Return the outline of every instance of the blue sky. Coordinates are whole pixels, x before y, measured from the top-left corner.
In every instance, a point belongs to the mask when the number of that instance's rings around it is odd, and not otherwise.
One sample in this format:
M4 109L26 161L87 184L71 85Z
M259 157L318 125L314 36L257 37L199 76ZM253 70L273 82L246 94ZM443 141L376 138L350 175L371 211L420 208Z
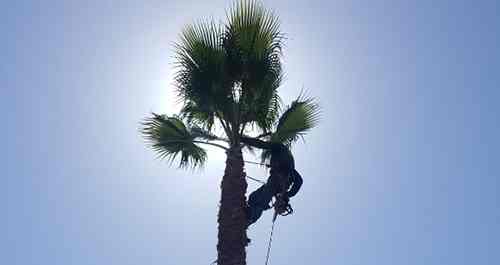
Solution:
M281 94L288 103L304 88L320 100L323 110L322 124L293 149L298 169L304 177L304 188L293 200L295 215L278 220L270 264L341 264L345 265L400 264L499 264L500 227L499 188L500 109L498 105L500 81L499 4L494 1L312 1L265 1L266 5L280 15L283 29L288 35L284 61L287 75ZM58 264L209 264L216 255L216 218L220 181L224 166L224 153L211 149L209 162L203 171L181 171L156 158L154 153L146 148L138 132L139 123L150 111L172 113L176 110L172 90L172 46L183 26L203 17L223 18L230 1L19 1L0 4L2 40L0 44L0 110L3 115L0 160L2 173L0 263L13 265ZM248 249L248 264L263 264L271 219L269 212L248 233L253 242ZM265 169L249 165L245 168L250 176L265 178ZM249 190L259 187L250 182Z

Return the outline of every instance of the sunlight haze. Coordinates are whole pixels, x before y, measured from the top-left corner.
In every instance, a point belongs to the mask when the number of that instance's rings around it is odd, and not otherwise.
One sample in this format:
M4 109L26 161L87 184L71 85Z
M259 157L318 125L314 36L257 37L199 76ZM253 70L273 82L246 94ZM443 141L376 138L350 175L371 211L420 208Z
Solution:
M305 179L301 192L291 200L295 211L293 215L279 218L275 229L270 264L407 265L500 265L499 156L500 21L498 1L276 1L262 2L280 16L282 29L287 35L283 58L286 79L279 92L287 105L303 90L320 101L322 113L320 124L292 149L297 169ZM217 213L220 196L220 183L225 167L225 152L211 148L206 166L201 170L182 170L157 157L146 145L140 133L141 121L152 112L174 114L179 110L173 84L173 44L185 26L198 20L211 18L223 20L232 1L4 1L0 6L2 40L0 44L0 109L3 115L1 165L2 170L0 263L8 265L104 265L209 264L216 259ZM247 232L252 243L247 248L247 264L264 264L272 217L270 210ZM265 180L269 174L264 167L246 164L245 169L249 176ZM248 193L258 188L260 184L249 181ZM258 161L260 157L245 153L245 160Z

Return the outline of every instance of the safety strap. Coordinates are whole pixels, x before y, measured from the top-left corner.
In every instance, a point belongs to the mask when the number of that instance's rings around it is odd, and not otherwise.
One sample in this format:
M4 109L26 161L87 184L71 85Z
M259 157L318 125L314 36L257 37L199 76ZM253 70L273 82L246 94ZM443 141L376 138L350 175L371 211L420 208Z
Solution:
M254 181L262 184L266 184L266 182L252 177L248 176L245 177Z
M247 163L258 165L269 167L271 166L268 164L255 162L251 161L243 160L246 164Z

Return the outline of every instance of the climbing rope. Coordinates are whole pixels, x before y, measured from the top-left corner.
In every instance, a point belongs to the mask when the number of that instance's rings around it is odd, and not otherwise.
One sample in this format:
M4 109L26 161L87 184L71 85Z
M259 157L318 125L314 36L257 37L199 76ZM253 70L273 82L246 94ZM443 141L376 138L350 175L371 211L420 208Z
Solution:
M271 166L269 164L261 163L250 161L242 160L246 163L248 163L258 165L269 167Z
M266 184L266 182L249 176L246 176L247 178L259 183L264 184Z
M266 260L265 265L268 265L268 261L269 261L271 247L273 235L275 223L277 216L277 212L275 212L273 218L271 231L269 240L268 245L266 257Z
M243 160L246 164L247 163L258 165L261 165L269 167L269 165L268 164L255 162ZM246 176L247 178L262 184L266 184L266 182L249 176Z

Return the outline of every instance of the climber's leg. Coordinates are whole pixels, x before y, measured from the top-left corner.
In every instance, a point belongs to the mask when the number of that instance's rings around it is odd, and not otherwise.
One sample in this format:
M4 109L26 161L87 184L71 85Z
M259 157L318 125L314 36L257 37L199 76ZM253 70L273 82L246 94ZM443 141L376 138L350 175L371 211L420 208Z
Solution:
M246 208L248 225L252 224L258 220L262 214L262 212L266 210L271 208L269 204L273 196L272 190L268 184L262 186L258 189L251 193L249 197L247 209Z

